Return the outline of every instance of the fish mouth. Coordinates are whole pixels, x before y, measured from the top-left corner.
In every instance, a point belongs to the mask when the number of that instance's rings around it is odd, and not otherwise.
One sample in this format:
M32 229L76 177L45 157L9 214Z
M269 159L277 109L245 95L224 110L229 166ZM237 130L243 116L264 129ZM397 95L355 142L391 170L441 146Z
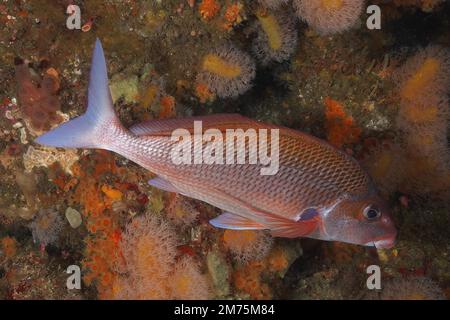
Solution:
M390 238L382 239L374 241L369 242L364 245L374 247L380 249L389 249L395 246L396 241L395 236L394 238Z

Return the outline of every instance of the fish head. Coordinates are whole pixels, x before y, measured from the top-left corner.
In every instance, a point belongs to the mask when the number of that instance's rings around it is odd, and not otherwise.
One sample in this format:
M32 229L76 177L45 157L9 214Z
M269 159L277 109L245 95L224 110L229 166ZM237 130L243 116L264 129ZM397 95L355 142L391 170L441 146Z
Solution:
M329 240L344 242L368 246L373 246L377 248L390 248L394 246L397 233L389 208L384 200L377 195L370 195L365 197L357 198L348 197L338 202L327 214L323 216L323 232Z

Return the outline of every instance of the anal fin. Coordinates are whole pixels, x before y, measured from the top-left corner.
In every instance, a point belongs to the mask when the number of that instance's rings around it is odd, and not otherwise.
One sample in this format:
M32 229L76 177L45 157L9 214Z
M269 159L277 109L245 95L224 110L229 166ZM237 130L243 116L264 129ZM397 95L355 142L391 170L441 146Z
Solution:
M257 230L268 229L264 225L247 218L229 212L225 212L214 219L210 220L210 224L218 228L230 229L237 230Z

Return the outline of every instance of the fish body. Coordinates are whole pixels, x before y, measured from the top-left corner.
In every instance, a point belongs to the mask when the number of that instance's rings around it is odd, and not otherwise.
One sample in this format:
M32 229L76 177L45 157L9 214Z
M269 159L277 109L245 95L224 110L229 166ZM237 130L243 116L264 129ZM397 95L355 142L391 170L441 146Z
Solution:
M158 175L148 183L156 187L204 201L223 210L225 213L210 221L213 226L236 229L269 229L273 236L288 237L307 237L381 247L389 247L394 244L396 232L386 204L378 196L370 178L354 159L324 141L291 129L263 123L234 114L147 121L127 129L122 126L115 114L109 90L105 59L101 45L97 39L94 53L88 95L88 108L85 114L66 123L38 138L37 142L46 145L61 147L98 148L114 151ZM199 139L200 146L190 148L193 158L200 157L211 144L207 132L223 133L225 145L230 139L225 133L232 129L245 131L253 130L262 138L262 132L277 132L278 171L271 175L260 174L267 165L260 163L174 163L172 152L179 141L173 138L173 131L181 130L186 138ZM243 152L246 159L250 159L256 151L247 143L242 151L235 150L233 156L237 158L239 152ZM196 130L196 123L202 123L200 131ZM268 144L271 148L275 144L271 139ZM223 158L227 156L223 150Z

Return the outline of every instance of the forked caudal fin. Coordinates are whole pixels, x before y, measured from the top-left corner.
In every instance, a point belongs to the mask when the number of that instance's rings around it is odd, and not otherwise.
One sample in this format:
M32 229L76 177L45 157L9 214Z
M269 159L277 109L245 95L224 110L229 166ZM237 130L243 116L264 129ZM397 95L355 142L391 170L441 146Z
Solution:
M104 137L108 136L109 130L114 130L120 125L115 114L108 84L107 68L102 46L98 38L95 44L90 74L88 93L88 106L85 114L60 125L60 126L42 135L35 140L39 144L56 147L79 148L98 148L109 149Z

